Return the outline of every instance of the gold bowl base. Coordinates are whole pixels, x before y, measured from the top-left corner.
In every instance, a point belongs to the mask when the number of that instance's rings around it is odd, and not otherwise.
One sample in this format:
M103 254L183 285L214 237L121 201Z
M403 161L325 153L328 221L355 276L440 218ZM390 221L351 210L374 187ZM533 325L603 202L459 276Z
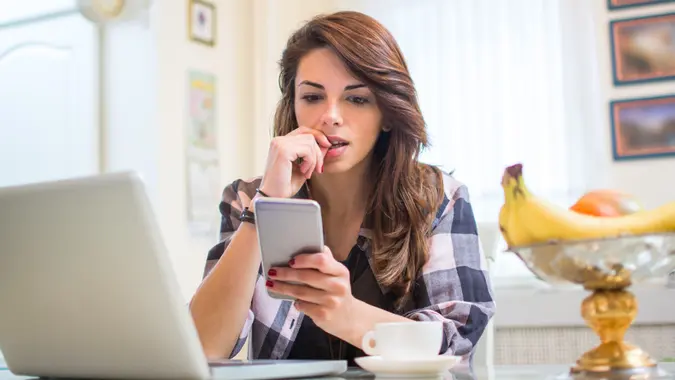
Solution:
M645 352L640 348L624 342L606 342L587 352L582 355L577 362L577 365L572 368L572 373L585 372L607 372L619 370L648 368L656 366L656 362Z
M615 289L588 289L593 292L582 302L581 313L586 322L600 338L600 344L582 355L571 369L568 378L573 379L660 379L667 375L657 367L657 363L644 351L640 348L624 341L624 334L634 320L637 313L637 302L635 296L624 288L619 287Z
M562 374L558 376L546 378L549 380L671 380L675 379L672 375L656 366L639 368L619 370L614 370L607 372L571 372Z
M637 235L629 235L573 241L553 240L525 246L509 246L508 251L515 253L538 278L552 285L561 284L574 284L583 286L591 294L582 301L581 314L587 324L599 338L599 345L581 355L573 366L555 379L675 379L658 365L646 352L624 340L624 335L635 319L638 308L636 297L628 290L632 285L653 278L664 277L675 270L675 230L674 232Z

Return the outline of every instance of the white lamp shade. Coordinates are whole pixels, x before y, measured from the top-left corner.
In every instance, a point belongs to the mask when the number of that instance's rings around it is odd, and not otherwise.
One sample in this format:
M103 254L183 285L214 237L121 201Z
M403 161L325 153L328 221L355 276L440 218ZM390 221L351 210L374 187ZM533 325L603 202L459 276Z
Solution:
M82 15L86 18L94 23L102 25L113 22L131 20L137 18L151 7L152 0L77 0L77 5Z

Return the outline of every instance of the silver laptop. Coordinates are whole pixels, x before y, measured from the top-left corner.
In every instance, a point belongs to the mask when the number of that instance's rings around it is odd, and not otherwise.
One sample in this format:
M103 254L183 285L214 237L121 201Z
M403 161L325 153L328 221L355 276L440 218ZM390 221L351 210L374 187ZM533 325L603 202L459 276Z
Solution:
M8 368L15 374L33 376L107 378L200 379L218 378L256 379L329 376L343 373L347 368L346 361L224 361L209 363L202 349L186 303L182 296L141 179L133 173L116 173L97 176L18 186L0 189L0 346Z

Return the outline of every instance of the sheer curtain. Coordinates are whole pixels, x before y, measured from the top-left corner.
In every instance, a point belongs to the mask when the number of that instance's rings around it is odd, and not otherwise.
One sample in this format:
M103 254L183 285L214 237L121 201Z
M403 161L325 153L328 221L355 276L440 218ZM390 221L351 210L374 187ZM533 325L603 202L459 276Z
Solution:
M563 205L569 205L586 190L601 181L601 161L595 157L605 148L599 139L599 114L604 108L599 102L592 1L583 0L397 0L352 1L350 8L363 11L383 22L394 34L405 55L418 90L422 107L434 145L422 155L423 160L455 173L456 178L468 185L476 218L482 222L496 222L503 198L500 180L506 166L522 162L527 183L534 192ZM497 278L532 277L516 257L499 254L494 266Z

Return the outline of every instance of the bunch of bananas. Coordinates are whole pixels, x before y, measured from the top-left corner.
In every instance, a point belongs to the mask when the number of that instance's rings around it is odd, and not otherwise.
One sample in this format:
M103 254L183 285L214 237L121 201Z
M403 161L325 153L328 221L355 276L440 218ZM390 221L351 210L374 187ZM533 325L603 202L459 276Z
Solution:
M596 239L616 237L624 235L636 235L654 233L675 232L675 202L671 202L650 210L640 210L630 214L613 217L603 217L579 213L551 203L530 193L525 184L521 163L506 168L502 179L505 201L500 211L499 218L499 223L502 235L509 247L517 247L554 241L568 241L588 239Z

